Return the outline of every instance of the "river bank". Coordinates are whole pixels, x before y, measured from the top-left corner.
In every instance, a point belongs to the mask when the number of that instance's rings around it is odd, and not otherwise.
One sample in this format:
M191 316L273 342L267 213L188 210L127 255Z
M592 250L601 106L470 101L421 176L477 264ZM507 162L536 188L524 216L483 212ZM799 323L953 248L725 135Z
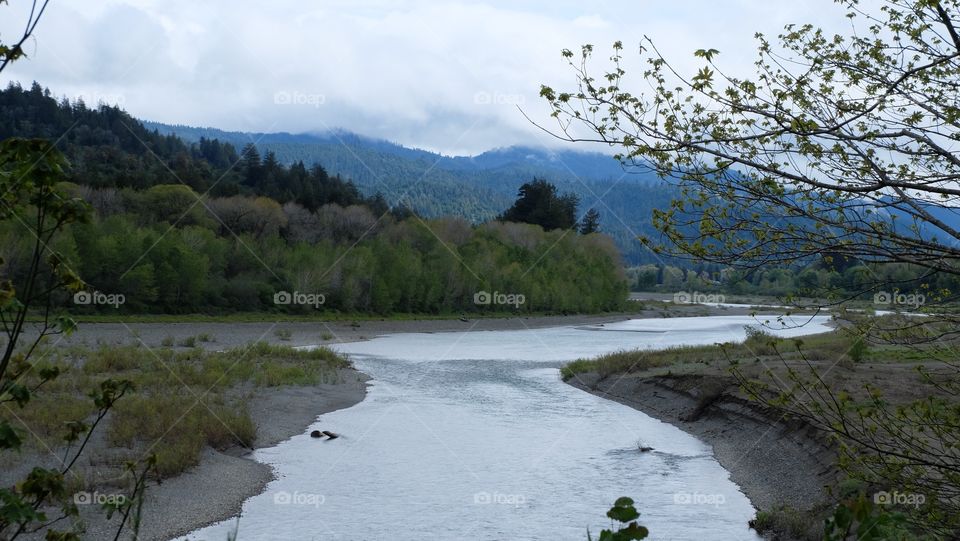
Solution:
M180 475L148 487L142 513L142 523L137 539L141 541L162 541L181 536L201 527L240 515L243 502L250 497L260 493L275 476L271 467L252 458L250 449L235 447L221 452L207 447L198 465ZM344 369L339 376L343 383L273 388L256 394L249 404L250 413L257 427L257 436L252 449L271 447L282 441L299 434L325 414L356 405L365 398L367 377L354 369ZM94 539L111 538L115 527L101 518L98 510L85 510L89 524L85 538Z
M592 394L624 404L677 427L697 437L712 447L716 458L758 510L766 511L786 506L805 511L825 504L828 499L824 487L836 483L835 454L814 432L785 422L777 415L730 394L722 393L717 397L707 398L719 379L689 375L618 374L602 378L594 373L584 373L568 380L569 384ZM732 384L728 381L721 384L725 387Z
M176 352L169 348L151 348L138 344L99 348L76 347L43 351L41 358L53 360L66 371L23 412L7 406L2 413L15 423L25 443L18 453L4 455L0 461L0 486L9 486L25 478L35 466L59 471L74 451L64 446L62 425L67 420L92 413L82 395L103 380L131 380L132 386L95 430L66 479L85 530L82 539L114 539L121 521L119 512L108 519L100 503L129 495L130 485L125 466L128 461L140 464L152 453L158 456L157 471L149 474L137 540L168 540L203 526L239 515L244 500L261 492L275 476L271 467L251 458L252 450L269 447L301 433L325 414L353 406L365 399L368 377L354 369L345 358L324 350L304 351L262 344L252 347L228 348L205 341L206 348ZM120 539L133 539L132 518Z

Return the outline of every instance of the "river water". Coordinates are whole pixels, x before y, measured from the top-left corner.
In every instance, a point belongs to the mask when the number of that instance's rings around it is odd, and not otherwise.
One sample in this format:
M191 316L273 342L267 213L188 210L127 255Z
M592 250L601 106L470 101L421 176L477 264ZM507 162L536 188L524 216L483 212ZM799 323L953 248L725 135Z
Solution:
M611 523L604 514L616 498L631 495L641 513L640 522L651 530L650 539L733 540L759 539L746 525L756 512L704 443L676 428L618 403L604 400L562 383L557 369L566 361L624 349L703 344L743 340L746 326L767 320L772 327L780 326L773 317L723 316L637 320L605 325L509 331L393 335L336 347L373 379L367 398L357 406L324 415L302 435L254 453L257 460L273 465L278 477L264 493L245 502L241 519L220 523L185 536L184 540L225 540L235 527L240 540L585 540L588 527L594 538ZM774 330L775 335L797 335L827 331L825 315L800 328ZM343 434L338 440L322 441L308 437L313 428ZM638 443L655 448L653 452L639 453Z

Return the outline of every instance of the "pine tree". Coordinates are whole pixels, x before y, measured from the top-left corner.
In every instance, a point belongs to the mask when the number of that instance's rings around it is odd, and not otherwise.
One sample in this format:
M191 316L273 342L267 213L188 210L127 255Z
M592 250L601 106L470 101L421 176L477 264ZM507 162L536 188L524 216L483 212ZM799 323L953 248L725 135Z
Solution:
M594 208L590 208L583 217L580 223L580 233L584 235L600 232L600 213Z

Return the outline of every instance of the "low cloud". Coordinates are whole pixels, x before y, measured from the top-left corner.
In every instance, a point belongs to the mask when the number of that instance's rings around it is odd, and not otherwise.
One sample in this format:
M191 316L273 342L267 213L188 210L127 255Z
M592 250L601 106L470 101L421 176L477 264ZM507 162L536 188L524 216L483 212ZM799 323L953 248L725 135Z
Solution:
M743 1L721 7L703 0L665 8L661 2L643 1L615 7L613 3L531 2L520 9L507 2L475 3L359 1L295 2L148 0L111 1L95 7L79 0L54 1L28 50L31 58L17 63L3 75L28 85L34 79L61 95L120 104L137 117L165 122L218 127L231 130L304 132L340 128L447 153L473 153L509 144L555 144L530 125L518 111L518 105L533 118L548 122L547 110L537 94L541 83L568 88L574 80L558 51L585 43L597 44L597 60L602 65L614 40L637 44L643 34L651 36L685 66L693 49L710 46L722 50L722 61L735 70L748 68L754 58L752 33L760 28L774 35L785 22L814 20L814 6L775 1L758 8ZM0 26L0 35L9 36L17 29L14 16L6 17L29 2L13 2Z

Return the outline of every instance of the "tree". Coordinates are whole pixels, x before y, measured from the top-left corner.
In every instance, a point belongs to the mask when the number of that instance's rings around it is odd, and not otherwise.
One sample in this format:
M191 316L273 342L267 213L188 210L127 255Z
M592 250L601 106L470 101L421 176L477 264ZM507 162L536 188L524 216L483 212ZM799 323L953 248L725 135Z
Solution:
M600 213L594 208L590 208L583 217L580 223L580 233L585 235L600 232Z
M205 219L204 206L199 196L189 187L181 184L155 185L142 193L143 207L143 215L151 215L155 220L172 224L178 223L184 225L202 223Z
M649 38L642 41L644 91L628 91L622 42L614 43L610 66L596 77L591 68L593 46L562 52L580 81L572 90L540 89L559 125L554 134L564 140L605 142L618 148L617 157L628 166L651 168L681 191L670 207L654 211L654 223L667 241L654 248L678 257L721 264L747 271L781 265L806 265L822 259L826 268L860 269L852 296L897 292L893 287L911 287L926 294L926 307L932 316L921 323L867 319L858 333L877 342L913 343L927 361L943 362L943 368L922 373L950 398L932 397L893 409L876 395L865 404L830 392L816 373L809 382L796 379L778 389L789 399L779 405L835 436L852 473L889 485L928 494L928 507L918 514L923 527L951 536L960 516L960 460L953 451L960 446L960 371L952 336L960 319L935 305L951 300L956 292L932 289L931 283L960 274L960 158L956 143L960 138L960 5L957 0L894 0L866 5L856 0L840 0L853 27L847 35L830 35L811 25L788 25L776 45L758 33L759 57L754 78L740 78L723 73L714 48L695 51L703 66L687 77L662 56ZM911 284L893 284L879 268L899 262L924 270ZM828 304L844 302L827 290Z
M265 173L259 152L254 144L249 143L241 150L241 170L244 175L244 184L258 189L262 184L265 177Z
M518 193L518 198L513 205L497 218L501 221L518 222L539 225L545 230L562 229L573 229L576 225L576 209L578 202L577 196L573 194L559 194L556 186L543 179L536 179L521 186Z
M233 196L228 198L210 200L205 207L220 225L220 235L235 235L249 232L257 237L271 236L275 235L283 228L287 226L288 218L280 204L270 198L258 197Z
M782 51L758 33L761 58L755 79L740 79L725 75L715 63L719 53L713 49L695 52L706 63L694 77L686 78L674 71L649 39L641 49L651 69L643 75L653 85L650 93L634 94L620 87L627 76L622 66L622 43L614 43L613 66L598 81L586 70L594 48L585 45L576 64L570 50L562 52L581 80L578 89L562 93L544 85L540 91L561 123L557 136L572 141L600 141L619 147L618 158L635 167L651 167L683 190L674 207L655 212L656 226L673 241L665 248L676 255L746 268L799 261L825 253L873 262L908 262L937 272L958 273L956 259L960 256L957 202L960 159L950 145L960 130L960 36L956 27L960 11L956 1L895 0L875 13L863 11L856 0L844 0L852 20L867 20L868 29L855 35L830 37L811 25L790 25L780 37ZM576 136L568 121L588 127L594 136Z

